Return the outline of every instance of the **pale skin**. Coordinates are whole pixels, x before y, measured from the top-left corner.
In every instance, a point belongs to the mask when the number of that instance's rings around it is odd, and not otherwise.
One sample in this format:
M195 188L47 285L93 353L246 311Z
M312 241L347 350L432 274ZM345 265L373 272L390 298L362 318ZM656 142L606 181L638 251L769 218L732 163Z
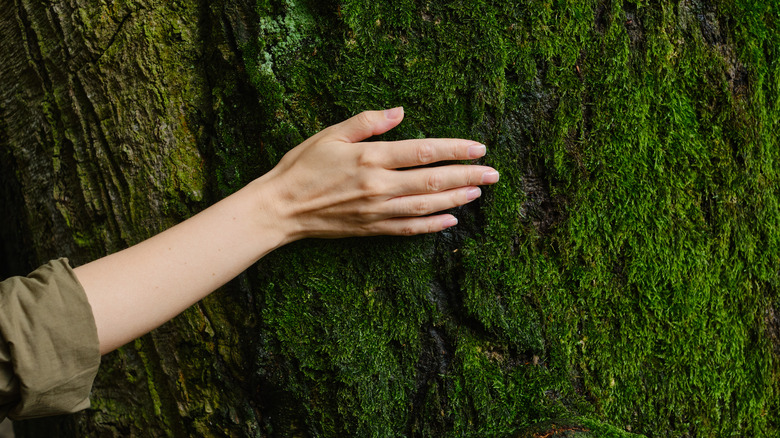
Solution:
M299 239L378 235L411 235L437 232L458 224L454 216L439 212L471 202L482 194L477 186L496 183L500 175L491 167L477 165L451 165L413 169L407 168L448 160L472 160L485 155L485 146L473 141L460 139L422 139L391 142L362 142L370 137L389 131L404 119L402 107L383 111L367 111L318 133L287 153L276 167L237 192L189 219L139 244L76 268L75 273L85 290L94 314L102 354L107 353L158 327L226 283L274 249Z

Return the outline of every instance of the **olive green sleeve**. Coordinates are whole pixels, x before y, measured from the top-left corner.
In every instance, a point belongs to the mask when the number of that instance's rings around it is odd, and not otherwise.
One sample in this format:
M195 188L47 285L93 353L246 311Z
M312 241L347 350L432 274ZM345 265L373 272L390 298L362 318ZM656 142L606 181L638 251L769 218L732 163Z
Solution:
M75 412L89 407L89 393L100 362L99 345L94 317L86 295L66 259L59 259L42 266L26 277L12 277L0 283L0 368L0 417L8 416L13 419L31 418Z

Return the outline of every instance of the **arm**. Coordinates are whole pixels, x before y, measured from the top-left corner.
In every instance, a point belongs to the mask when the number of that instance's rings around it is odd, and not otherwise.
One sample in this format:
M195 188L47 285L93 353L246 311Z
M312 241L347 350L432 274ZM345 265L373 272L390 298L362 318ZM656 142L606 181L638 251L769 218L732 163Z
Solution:
M432 139L361 143L365 139L388 131L402 122L403 110L399 109L365 112L320 132L289 152L274 169L237 192L193 217L137 245L74 269L86 292L97 326L102 355L161 325L227 282L275 248L299 239L311 237L330 238L376 234L409 235L440 231L458 223L452 215L434 213L470 202L481 194L477 185L495 183L499 174L490 167L471 165L453 165L429 168L397 170L445 160L466 160L484 156L485 147L473 141L454 139Z

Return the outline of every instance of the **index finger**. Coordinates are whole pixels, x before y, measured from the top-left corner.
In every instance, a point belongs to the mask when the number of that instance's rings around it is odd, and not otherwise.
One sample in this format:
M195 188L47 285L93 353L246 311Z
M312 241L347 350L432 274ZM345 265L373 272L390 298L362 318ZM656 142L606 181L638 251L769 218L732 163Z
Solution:
M471 140L455 139L411 139L391 142L377 142L367 144L368 149L366 153L372 157L371 161L378 165L388 169L419 166L441 161L456 160L469 160L479 158L485 155L486 147L482 144Z

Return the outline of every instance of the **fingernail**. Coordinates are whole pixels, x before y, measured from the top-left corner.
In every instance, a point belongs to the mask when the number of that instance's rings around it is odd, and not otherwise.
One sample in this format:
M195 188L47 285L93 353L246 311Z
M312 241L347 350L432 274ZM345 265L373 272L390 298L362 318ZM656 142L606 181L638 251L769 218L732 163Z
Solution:
M468 189L467 193L467 200L469 201L473 201L473 200L478 198L481 194L481 189L475 187Z
M399 118L403 115L403 107L396 107L394 108L385 110L385 116L386 118L391 120Z
M483 157L486 153L486 146L481 144L477 145L469 146L468 151L468 156L473 159Z
M482 184L491 184L496 183L499 179L499 174L497 171L493 170L494 171L488 171L482 174Z
M444 228L448 228L454 226L458 224L458 222L457 218L451 216L447 218L442 221L442 227Z

